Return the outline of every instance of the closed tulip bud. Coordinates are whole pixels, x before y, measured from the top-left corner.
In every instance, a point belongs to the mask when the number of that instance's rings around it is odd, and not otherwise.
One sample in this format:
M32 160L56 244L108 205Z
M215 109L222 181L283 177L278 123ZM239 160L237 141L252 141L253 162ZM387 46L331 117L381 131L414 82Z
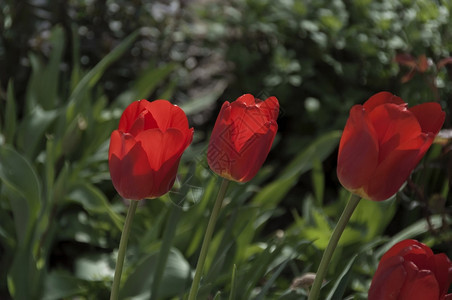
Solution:
M173 186L176 177L180 159L184 151L192 141L193 133L193 128L189 129L187 117L184 112L178 107L165 100L158 100L151 102L140 100L132 103L126 108L121 117L118 129L112 132L109 151L109 167L113 185L121 196L127 199L138 200L146 198L156 198L168 192Z
M256 174L263 164L269 152L277 131L278 127L276 120L279 113L279 104L276 97L270 97L264 101L257 99L252 94L245 94L232 103L226 101L223 105L216 121L209 143L207 157L208 163L211 169L220 176L232 180L239 182L246 182L252 179Z

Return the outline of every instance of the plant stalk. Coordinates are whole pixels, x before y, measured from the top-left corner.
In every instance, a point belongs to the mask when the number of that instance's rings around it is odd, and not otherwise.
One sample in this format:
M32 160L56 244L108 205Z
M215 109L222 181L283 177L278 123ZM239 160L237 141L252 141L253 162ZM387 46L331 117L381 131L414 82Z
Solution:
M341 215L331 236L327 247L324 252L318 269L316 275L312 288L309 294L308 300L317 300L319 296L322 283L325 276L327 272L328 266L330 262L335 249L342 234L345 228L353 213L361 198L351 192L350 197L344 210Z
M192 284L189 295L188 300L195 300L198 292L200 280L201 280L202 273L207 255L208 250L218 216L221 209L222 205L226 192L229 182L229 180L223 178L213 209L211 214L205 234L200 253L198 260L194 278Z
M119 296L119 291L120 283L124 261L125 256L127 247L128 240L130 232L131 226L139 201L131 200L131 202L127 214L125 222L121 236L120 241L117 260L114 277L111 294L110 296L110 300L117 300Z

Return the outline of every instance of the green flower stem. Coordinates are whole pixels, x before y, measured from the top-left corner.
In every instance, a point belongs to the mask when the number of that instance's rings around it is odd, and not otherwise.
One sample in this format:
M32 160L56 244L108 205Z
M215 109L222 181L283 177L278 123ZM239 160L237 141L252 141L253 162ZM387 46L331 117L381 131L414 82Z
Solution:
M342 234L349 220L353 213L361 198L356 195L351 193L350 197L344 210L341 215L337 224L331 236L327 247L324 252L318 269L316 275L312 288L309 294L308 300L317 300L319 296L322 283L325 276L331 259L335 249Z
M200 253L198 260L194 278L192 284L189 295L188 300L195 300L198 292L199 285L201 278L209 246L213 233L218 216L221 209L224 198L229 182L227 179L223 179L217 197L214 207L211 214L205 234Z
M163 236L163 240L160 249L157 262L156 270L154 274L151 289L151 300L157 300L161 282L168 258L170 251L171 246L175 235L176 229L180 219L180 216L182 212L182 208L175 205L171 205L171 210Z
M124 261L127 245L128 240L130 232L131 226L139 201L131 200L129 208L127 214L123 230L121 236L119 247L117 260L114 277L111 294L110 296L110 300L117 300L119 296L119 292L120 282Z

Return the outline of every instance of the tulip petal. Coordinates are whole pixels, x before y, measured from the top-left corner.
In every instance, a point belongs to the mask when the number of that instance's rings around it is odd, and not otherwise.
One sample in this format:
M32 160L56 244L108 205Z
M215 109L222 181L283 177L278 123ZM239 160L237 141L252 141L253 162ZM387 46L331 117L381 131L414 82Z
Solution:
M279 103L276 97L273 96L268 98L264 101L261 101L256 104L260 111L260 112L266 116L267 120L272 120L276 121L279 113Z
M366 111L370 112L371 111L377 107L383 104L390 104L388 103L399 105L406 105L406 103L399 97L392 94L393 93L383 91L376 94L375 94L368 99L363 105Z
M144 100L136 101L132 102L124 111L120 119L118 130L124 132L129 132L134 125L134 124L142 113L148 110L150 103L149 101L142 99ZM147 122L152 122L153 125L147 124L148 128L157 127L155 121L148 119Z
M382 163L378 165L376 172L373 174L372 178L364 189L367 195L371 195L371 200L378 201L382 201L387 199L394 195L398 191L409 175L417 163L418 161L418 150L394 150Z
M366 118L366 113L361 105L355 105L350 111L350 115L345 126L341 139L339 147L337 170L337 174L340 182L345 187L352 190L360 188L370 180L377 166L378 158L378 144L375 131Z
M402 256L413 249L413 246L419 246L416 248L420 248L423 252L428 254L429 255L433 255L433 253L430 248L416 240L411 239L407 239L397 243L388 250L382 257L380 261L383 261L391 257L398 255L398 256Z
M403 286L406 275L405 267L404 269L403 264L403 258L399 256L394 256L384 261L380 261L379 265L375 274L372 281L370 288L368 292L368 300L382 300L399 299L399 294Z
M160 196L166 193L171 189L174 184L175 180L177 176L177 172L181 156L174 156L162 164L159 171L159 176L155 177L155 182L153 192L148 198L155 198Z
M157 100L150 102L148 109L151 113L156 121L160 130L165 131L170 128L175 128L182 132L186 132L189 127L187 118L183 110L179 107L170 103L169 101L165 100Z
M439 132L444 122L445 118L445 112L441 110L441 106L437 103L429 102L431 103L425 103L411 107L409 110L411 112L415 115L422 129L422 132L427 133L431 133L435 135Z
M452 264L445 254L440 254L434 255L432 250L427 246L415 240L405 240L396 244L383 255L372 281L371 287L369 290L369 299L373 300L384 299L391 299L414 300L434 299L443 300L447 299L446 293L452 280L449 276L449 268ZM403 267L404 274L397 270L401 266ZM397 276L392 275L393 272L399 272ZM398 281L395 286L392 281ZM383 289L387 292L382 293ZM402 284L401 289L399 284Z
M210 137L207 154L207 159L209 166L213 171L221 176L226 177L230 169L230 159L235 156L237 152L234 148L234 146L230 139L229 134L232 122L231 119L231 103L225 101L222 106L216 121Z
M251 94L245 94L237 98L237 100L233 102L245 104L243 105L247 106L254 106L256 104L256 100L254 96Z
M179 156L185 149L186 145L184 137L182 133L177 129L171 128L163 132L159 129L152 129L141 132L137 135L136 140L141 143L144 150L147 154L149 163L151 169L156 171L160 170L162 164L176 156Z
M146 110L144 110L136 119L129 130L129 133L134 136L143 131L148 129L157 128L157 124L155 120L150 112Z
M239 154L235 157L235 161L231 165L231 175L237 181L242 182L246 182L252 179L257 173L265 161L269 152L277 131L278 126L277 126L276 122L272 122L266 125L268 129L265 134L256 134L252 136L240 150Z
M418 270L417 266L410 262L406 262L404 265L407 272L407 278L405 279L405 283L400 293L400 297L397 299L404 300L418 300L435 299L439 299L439 288L438 283L434 275L431 271L427 270Z
M133 136L129 134L118 131L120 130L116 130L112 132L110 140L109 153L109 159L113 154L115 155L120 159L121 159L135 146L136 142Z
M384 104L373 109L369 114L369 118L378 136L379 150L379 162L383 161L388 155L400 145L419 136L422 132L419 123L414 114L407 110L405 106L392 104Z
M429 264L430 268L435 276L439 286L439 291L442 296L446 294L452 281L452 278L449 278L449 271L452 267L452 263L447 256L443 252L438 254L434 255L429 258Z
M207 155L207 160L210 167L213 171L222 177L241 182L245 182L250 180L254 177L266 158L273 142L278 127L276 121L279 111L279 104L276 97L269 97L265 102L255 98L250 94L245 94L232 103L225 102L222 107L211 135Z
M183 152L191 142L193 137L193 128L189 129L187 118L181 109L165 100L159 100L152 103L145 100L141 100L132 103L124 111L117 130L112 133L109 152L109 167L114 186L123 197L136 200L147 198L152 198L163 195L171 188L177 174L178 163Z
M259 115L264 117L268 121L277 119L279 112L279 103L276 97L272 96L263 101L259 99L256 99L253 95L249 94L244 94L235 101L236 105L240 107L257 107L259 110Z
M238 153L239 153L248 140L252 138L254 134L264 134L266 130L265 124L267 121L265 117L261 115L259 109L255 106L248 107L236 102L231 103L230 118L231 123L227 126L227 130L225 130L221 137L230 142L230 146Z
M135 143L123 157L119 157L116 155L117 151L110 151L109 163L109 167L112 181L115 188L121 196L127 199L140 200L146 197L150 192L153 180L152 173L149 172L150 168L147 156L140 144L141 143ZM128 144L132 144L130 138L127 138Z

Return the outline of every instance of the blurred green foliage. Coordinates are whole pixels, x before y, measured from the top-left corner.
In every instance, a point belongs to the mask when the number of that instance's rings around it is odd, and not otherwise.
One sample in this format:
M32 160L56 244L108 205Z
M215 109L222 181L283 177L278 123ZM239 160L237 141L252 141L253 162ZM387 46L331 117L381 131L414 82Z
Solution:
M142 202L133 224L122 289L122 298L147 299L158 291L159 300L181 297L187 292L218 185L205 160L206 143L220 104L249 92L262 98L275 94L281 102L278 136L267 163L255 179L246 185L232 184L215 233L199 298L236 299L301 299L307 291L295 284L297 278L316 269L327 241L347 197L335 175L337 144L350 107L380 90L388 90L403 97L411 105L428 101L439 101L448 115L444 128L450 128L450 110L452 106L451 66L435 64L452 54L452 29L448 25L452 8L451 1L285 0L113 1L4 0L0 8L0 252L0 299L107 299L109 294L115 257L127 203L116 195L109 178L107 156L110 132L115 129L123 109L133 100L165 98L177 103L185 110L196 133L194 143L183 156L178 181L168 196ZM450 224L452 168L450 137L435 145L396 198L380 203L362 201L343 236L338 253L334 256L323 295L329 299L365 299L370 280L384 249L402 238L417 237L452 257ZM409 82L400 81L409 69L393 60L402 52L416 57L425 54L431 61L425 71L416 73ZM163 250L168 248L166 264L159 268Z

